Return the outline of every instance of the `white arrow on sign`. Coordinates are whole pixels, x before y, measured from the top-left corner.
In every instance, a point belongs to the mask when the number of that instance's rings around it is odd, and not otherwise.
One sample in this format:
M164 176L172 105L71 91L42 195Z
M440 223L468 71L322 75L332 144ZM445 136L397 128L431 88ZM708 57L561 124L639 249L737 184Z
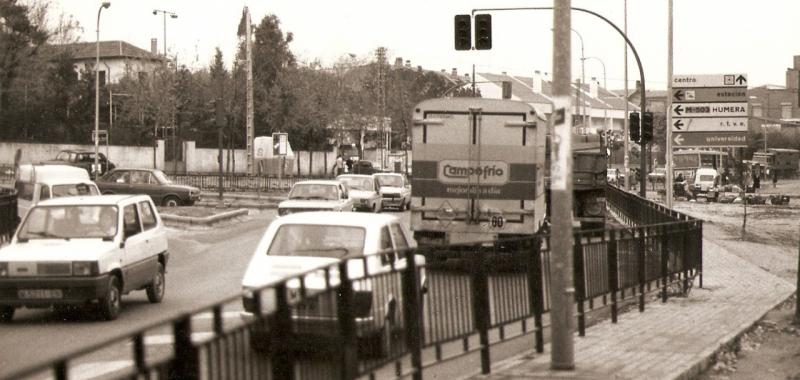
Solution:
M673 140L676 146L677 145L682 145L684 140L683 135L679 134L676 134Z

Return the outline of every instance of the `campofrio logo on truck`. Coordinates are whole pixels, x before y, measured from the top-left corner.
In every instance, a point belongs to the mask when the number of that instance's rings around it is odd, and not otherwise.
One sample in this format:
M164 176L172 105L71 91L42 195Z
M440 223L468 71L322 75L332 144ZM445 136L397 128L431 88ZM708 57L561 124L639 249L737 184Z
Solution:
M481 161L481 162L462 160L444 160L438 162L438 179L441 183L450 184L470 184L493 185L503 185L507 183L509 179L509 166L506 162L500 161Z

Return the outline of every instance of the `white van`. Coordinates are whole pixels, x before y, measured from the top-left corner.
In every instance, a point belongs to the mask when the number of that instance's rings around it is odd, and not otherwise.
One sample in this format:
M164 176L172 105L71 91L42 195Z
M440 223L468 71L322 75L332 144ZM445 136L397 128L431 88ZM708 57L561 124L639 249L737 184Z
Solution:
M695 174L694 185L693 190L696 196L704 197L710 201L716 201L717 199L719 182L720 176L718 170L711 168L698 168Z
M17 169L15 176L15 188L18 194L18 216L20 220L32 206L43 200L67 196L77 196L100 195L98 187L90 178L86 170L76 167L64 165L46 165L24 164Z

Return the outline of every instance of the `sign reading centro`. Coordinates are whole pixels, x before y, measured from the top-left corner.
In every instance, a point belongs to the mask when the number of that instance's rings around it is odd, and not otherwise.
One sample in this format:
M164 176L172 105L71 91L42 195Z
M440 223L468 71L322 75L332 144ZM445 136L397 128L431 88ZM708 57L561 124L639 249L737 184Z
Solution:
M494 185L503 185L507 183L509 178L509 167L507 163L502 161L482 161L478 162L465 160L443 160L438 162L437 178L441 183L452 184L471 184Z

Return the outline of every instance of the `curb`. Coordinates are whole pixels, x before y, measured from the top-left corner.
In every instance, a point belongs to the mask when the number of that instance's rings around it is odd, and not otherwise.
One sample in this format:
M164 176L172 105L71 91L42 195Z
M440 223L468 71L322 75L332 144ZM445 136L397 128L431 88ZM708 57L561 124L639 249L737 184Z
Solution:
M244 202L236 202L235 204L229 201L224 201L225 207L236 207L252 209L277 209L279 203L271 202L262 203ZM195 204L198 206L205 207L217 207L217 201L202 201Z
M231 193L223 193L223 199L229 198L236 199L261 200L265 200L275 202L279 202L286 199L286 196L266 195L269 193L265 193L264 195L247 194ZM218 199L219 194L210 192L202 192L201 195L204 199L214 200Z
M194 217L182 216L167 214L161 214L161 219L166 222L172 222L181 224L198 225L211 225L223 221L250 214L248 209L239 209L204 217Z
M712 364L714 356L738 341L741 337L754 328L756 324L765 318L768 313L791 298L794 294L790 294L787 298L777 302L773 305L755 321L744 323L731 333L719 340L716 347L705 352L701 353L697 356L698 359L685 370L681 371L673 379L692 379L710 367Z

